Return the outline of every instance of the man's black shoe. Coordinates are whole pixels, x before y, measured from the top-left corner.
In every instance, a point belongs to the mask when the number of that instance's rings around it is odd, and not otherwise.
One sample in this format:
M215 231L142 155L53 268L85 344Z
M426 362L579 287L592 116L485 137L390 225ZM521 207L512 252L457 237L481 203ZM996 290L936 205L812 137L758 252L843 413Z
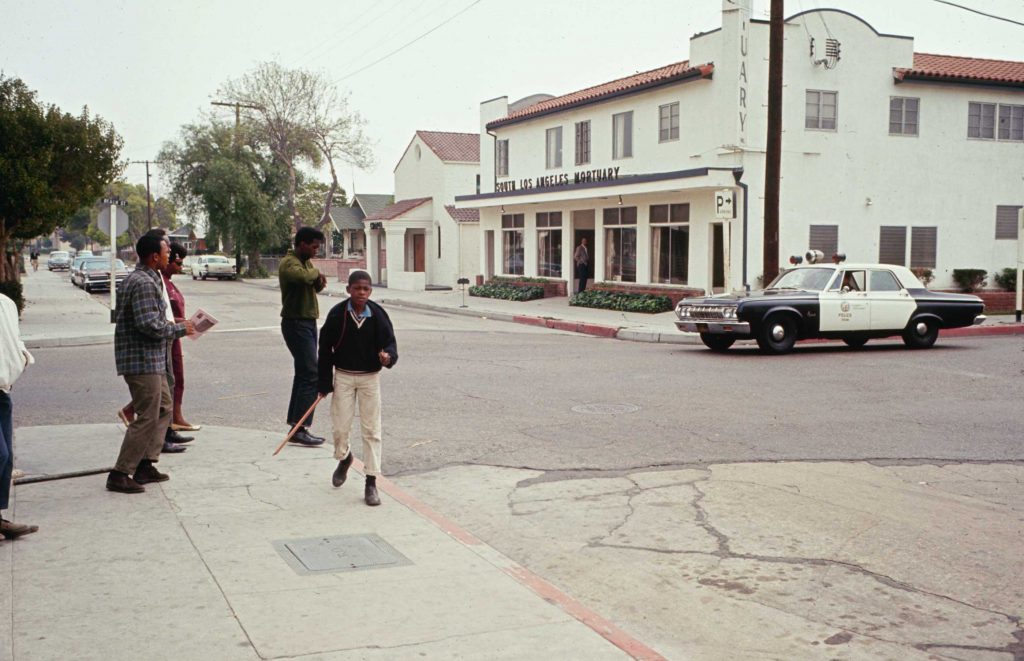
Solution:
M353 456L351 450L346 457L340 461L332 476L332 483L334 487L340 487L346 482L348 470L353 461Z
M311 434L304 428L300 428L292 437L289 442L306 446L312 447L321 445L325 442L324 438L315 436Z
M165 439L161 453L178 453L186 451L187 448L185 446L170 442Z
M376 487L375 482L370 482L368 481L365 486L364 497L365 501L368 506L379 506L381 503Z
M163 482L170 479L169 475L159 472L153 465L151 461L147 460L143 460L139 464L133 477L136 483L143 485L148 483Z
M145 491L145 487L138 483L126 474L119 471L111 471L108 476L105 487L109 490L122 493L139 493Z
M180 444L187 443L196 439L192 436L187 436L169 428L165 436L165 442Z

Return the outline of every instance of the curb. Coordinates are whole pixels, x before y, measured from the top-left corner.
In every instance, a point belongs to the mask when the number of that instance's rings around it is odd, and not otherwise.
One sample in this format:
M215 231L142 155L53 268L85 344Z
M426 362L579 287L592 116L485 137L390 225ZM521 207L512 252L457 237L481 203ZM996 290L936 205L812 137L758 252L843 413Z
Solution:
M85 336L59 337L27 337L22 339L28 349L38 349L68 347L74 347L98 345L113 344L114 340L113 333L109 334L97 334Z

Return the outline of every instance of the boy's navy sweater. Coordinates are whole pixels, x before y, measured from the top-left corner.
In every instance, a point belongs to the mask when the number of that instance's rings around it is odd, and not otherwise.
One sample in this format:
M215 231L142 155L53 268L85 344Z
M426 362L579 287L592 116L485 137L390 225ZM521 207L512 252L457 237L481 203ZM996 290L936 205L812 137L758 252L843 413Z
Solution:
M388 368L393 367L398 361L397 345L393 327L389 317L381 306L372 301L366 301L372 315L363 322L361 329L347 312L348 298L331 309L320 331L318 355L318 382L317 389L320 394L333 392L333 373L335 368L348 371L373 373L379 371L382 366L377 353L381 350L387 351L391 358Z

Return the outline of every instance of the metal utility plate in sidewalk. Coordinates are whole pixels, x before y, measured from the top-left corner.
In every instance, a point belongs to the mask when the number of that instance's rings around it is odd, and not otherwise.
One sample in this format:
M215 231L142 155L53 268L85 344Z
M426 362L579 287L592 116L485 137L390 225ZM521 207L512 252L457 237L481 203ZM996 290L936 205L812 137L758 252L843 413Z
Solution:
M412 564L409 560L376 534L358 534L327 537L274 541L273 546L287 563L299 574L328 573L400 566Z

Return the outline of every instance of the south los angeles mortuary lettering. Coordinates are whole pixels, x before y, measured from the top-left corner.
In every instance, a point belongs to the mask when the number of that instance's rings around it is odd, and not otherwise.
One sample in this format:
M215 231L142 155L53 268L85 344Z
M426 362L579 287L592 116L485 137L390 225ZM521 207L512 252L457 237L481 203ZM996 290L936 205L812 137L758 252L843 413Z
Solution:
M534 178L527 178L497 182L495 188L495 192L508 192L538 188L545 188L569 185L570 181L574 185L585 183L615 180L619 179L619 167L608 168L580 171L570 174L545 175Z

